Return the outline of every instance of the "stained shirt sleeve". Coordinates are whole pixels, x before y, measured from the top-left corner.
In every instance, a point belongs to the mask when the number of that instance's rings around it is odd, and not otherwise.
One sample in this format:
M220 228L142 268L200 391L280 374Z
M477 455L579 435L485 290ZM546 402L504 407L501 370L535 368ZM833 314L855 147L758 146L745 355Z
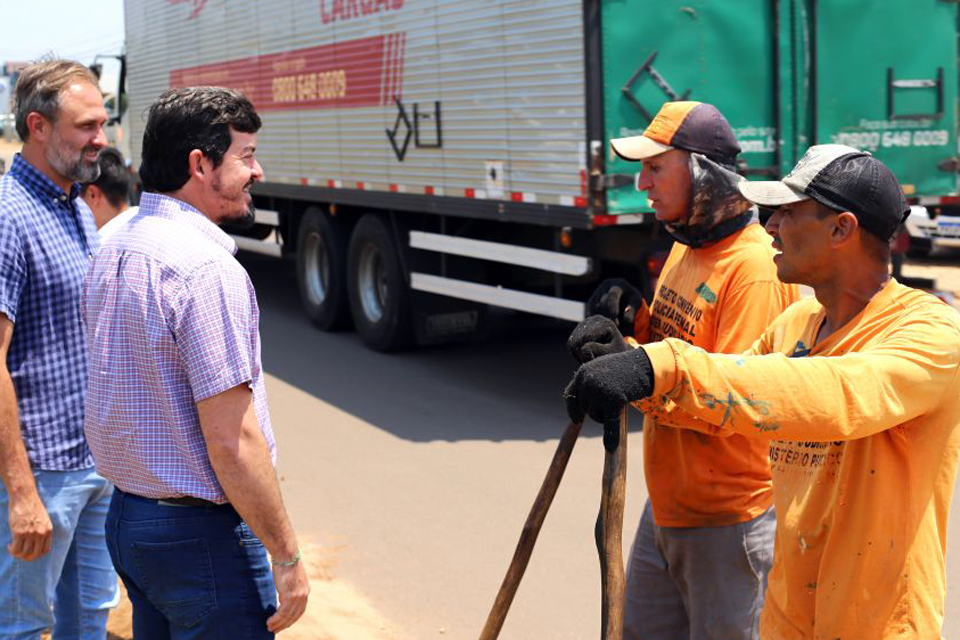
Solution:
M718 425L688 412L672 398L662 393L654 393L649 397L633 403L634 407L645 415L656 419L658 424L695 431L718 437L727 437L737 433L724 426ZM741 355L761 355L769 351L769 335L765 334L756 340L752 346ZM651 345L644 345L649 355L651 346L656 351L655 345L660 343L655 343Z
M22 294L26 284L27 274L26 262L20 229L8 213L0 212L0 312L7 316L12 322L16 321Z
M931 312L928 307L909 314L879 343L862 351L838 356L790 358L780 353L732 355L713 354L674 339L644 346L656 372L653 398L667 398L691 417L714 428L751 436L782 440L815 441L850 440L869 436L902 424L931 411L942 402L957 400L942 397L956 376L960 375L960 330L955 319L947 317L946 312Z
M187 374L195 402L211 397L239 385L252 383L256 363L255 342L252 338L257 330L257 312L246 273L239 267L210 264L194 270L181 287L174 301L171 326L181 361Z

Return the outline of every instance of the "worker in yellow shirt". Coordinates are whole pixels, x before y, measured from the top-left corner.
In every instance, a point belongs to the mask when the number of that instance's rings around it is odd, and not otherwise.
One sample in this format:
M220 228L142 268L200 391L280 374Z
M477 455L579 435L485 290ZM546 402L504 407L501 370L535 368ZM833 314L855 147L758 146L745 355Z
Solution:
M647 194L658 220L675 241L658 281L648 316L640 294L623 281L603 284L587 306L614 319L622 332L641 341L674 337L712 352L739 353L748 348L786 307L798 298L797 287L778 281L769 234L757 222L757 210L736 188L745 179L736 173L736 158L741 150L731 127L715 105L692 101L666 102L642 135L612 140L611 148L624 159L643 163L635 187ZM767 445L740 435L714 437L663 425L657 416L646 415L643 432L644 472L649 498L641 517L627 563L623 640L756 640L766 580L772 563L775 522ZM589 335L593 329L618 331L610 321L596 316L579 325L573 336L586 336L583 345L602 343ZM579 346L570 350L581 363L600 354Z
M842 145L813 146L781 182L740 183L739 188L746 198L775 211L765 226L774 239L776 271L782 281L810 285L817 297L796 303L774 321L757 342L742 355L712 354L673 338L597 358L579 367L565 394L571 419L591 415L613 433L621 407L628 402L670 424L710 435L738 434L768 441L778 522L774 558L760 624L762 640L939 638L944 614L946 530L960 447L960 313L933 296L904 286L888 276L889 241L909 211L898 181L884 165L870 155Z

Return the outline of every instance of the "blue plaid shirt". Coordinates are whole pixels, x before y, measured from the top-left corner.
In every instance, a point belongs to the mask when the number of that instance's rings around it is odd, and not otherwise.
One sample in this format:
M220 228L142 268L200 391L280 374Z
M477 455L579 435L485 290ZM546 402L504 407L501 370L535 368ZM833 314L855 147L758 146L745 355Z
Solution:
M68 194L17 154L9 172L0 179L0 311L15 324L6 362L17 394L21 430L32 468L61 471L91 468L93 461L83 434L84 402L87 379L85 342L79 307L84 275L99 242L92 213L79 196L79 186L75 183Z

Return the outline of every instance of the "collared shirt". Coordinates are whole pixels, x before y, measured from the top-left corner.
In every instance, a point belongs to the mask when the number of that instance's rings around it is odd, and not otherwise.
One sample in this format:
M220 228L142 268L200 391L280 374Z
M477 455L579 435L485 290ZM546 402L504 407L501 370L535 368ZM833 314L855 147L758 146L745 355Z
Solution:
M253 285L244 269L233 256L238 248L231 238L192 206L170 197L149 193L143 194L138 215L105 243L88 272L81 304L87 332L90 376L85 429L98 472L124 491L149 498L192 496L220 503L227 500L210 464L195 403L242 384L251 386L256 417L275 460L275 444L268 413L260 359L259 313Z
M79 197L79 185L72 185L69 194L17 154L8 173L0 179L0 311L15 324L7 356L7 365L16 391L21 432L31 466L36 469L66 471L90 468L94 464L83 433L84 396L87 382L87 364L79 302L84 275L99 242L94 219L88 207Z

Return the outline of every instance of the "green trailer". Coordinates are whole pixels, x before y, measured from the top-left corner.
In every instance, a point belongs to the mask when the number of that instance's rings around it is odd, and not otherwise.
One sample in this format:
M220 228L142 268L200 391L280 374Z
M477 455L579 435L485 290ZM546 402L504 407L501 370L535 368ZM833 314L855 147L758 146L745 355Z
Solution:
M722 2L711 0L608 0L600 3L599 38L602 45L603 140L641 132L664 100L689 99L714 103L726 115L741 142L743 167L748 177L767 178L785 175L809 145L836 142L869 151L893 169L909 198L939 198L957 195L958 2L941 0L739 0ZM636 167L613 156L604 144L606 200L610 214L630 214L646 211L644 195L634 191L626 177L636 171Z

